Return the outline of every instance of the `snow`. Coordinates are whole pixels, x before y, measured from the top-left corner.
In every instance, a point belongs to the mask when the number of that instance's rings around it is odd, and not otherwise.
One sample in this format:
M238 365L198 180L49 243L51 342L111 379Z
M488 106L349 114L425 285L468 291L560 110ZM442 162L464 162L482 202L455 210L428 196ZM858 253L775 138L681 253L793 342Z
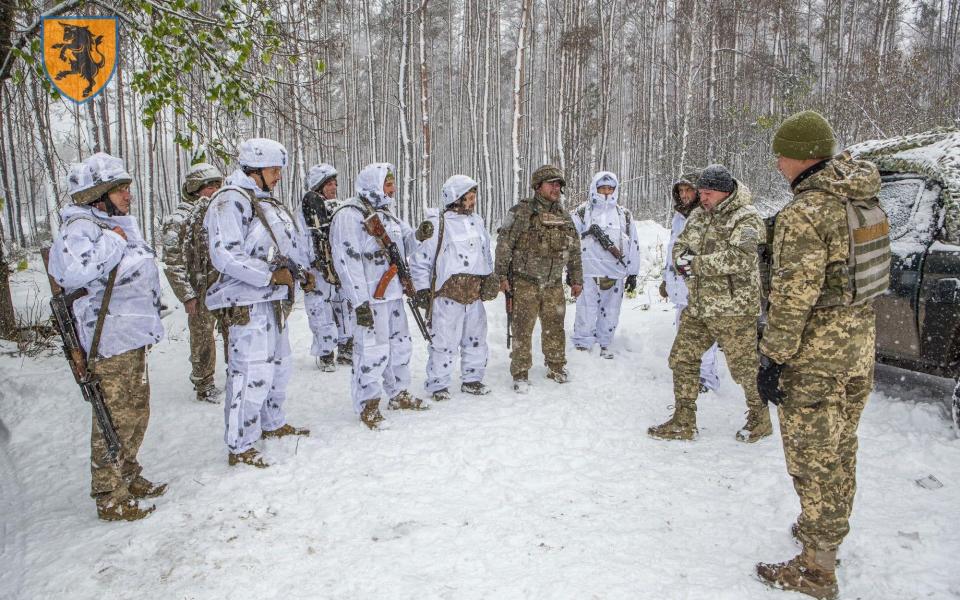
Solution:
M891 253L905 259L911 255L924 253L933 238L934 230L938 227L940 210L938 203L941 188L935 184L926 185L926 179L919 175L915 177L885 181L879 195L881 205L887 214L891 227Z
M486 381L495 391L481 398L460 394L422 414L386 412L391 430L367 432L350 409L348 370L322 374L313 365L306 317L299 307L290 320L295 366L287 407L292 424L312 427L311 438L266 441L265 454L276 464L265 471L226 466L221 407L194 402L188 377L186 320L179 309L164 320L169 338L151 352L152 416L140 457L147 477L171 483L152 516L137 523L101 523L87 494L90 415L60 354L24 358L0 347L0 414L10 431L10 442L0 445L1 598L512 598L791 599L799 596L769 590L753 577L754 563L792 557L797 550L787 531L799 511L777 435L750 446L736 442L733 435L743 422L744 400L721 359L721 387L700 399L700 439L692 443L668 443L647 438L645 429L669 417L673 386L666 359L674 336L673 305L659 301L654 280L637 300L625 300L613 361L568 349L572 382L562 386L545 379L537 335L529 395L511 393L502 299L488 304L492 353ZM960 504L960 446L939 399L948 397L952 382L879 367L876 387L860 427L859 486L850 535L841 549L840 584L844 599L960 598L956 559L960 546L955 510ZM421 392L427 348L415 338L413 365L415 391ZM666 240L667 230L638 222L646 249ZM18 302L28 297L20 291L43 274L32 269L14 277ZM917 483L931 475L944 486L929 490ZM656 299L647 311L644 296Z

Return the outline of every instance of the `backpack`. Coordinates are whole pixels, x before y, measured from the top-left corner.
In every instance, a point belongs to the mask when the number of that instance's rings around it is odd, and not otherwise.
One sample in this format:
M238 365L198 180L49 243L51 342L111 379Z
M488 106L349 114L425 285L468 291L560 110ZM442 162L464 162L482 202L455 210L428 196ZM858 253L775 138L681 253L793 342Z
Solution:
M888 218L877 197L867 199L850 200L846 201L847 222L850 244L848 263L849 290L853 293L849 305L862 304L886 292L889 287L891 257Z

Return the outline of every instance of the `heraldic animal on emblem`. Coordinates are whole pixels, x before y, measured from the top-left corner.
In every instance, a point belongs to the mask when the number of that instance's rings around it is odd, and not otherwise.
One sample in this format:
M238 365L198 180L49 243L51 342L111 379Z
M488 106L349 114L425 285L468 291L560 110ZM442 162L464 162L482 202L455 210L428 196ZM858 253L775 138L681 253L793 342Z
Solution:
M85 99L91 92L95 84L96 76L106 63L106 56L98 49L103 40L103 35L93 36L88 27L59 22L64 28L63 42L54 44L51 48L59 50L59 58L70 65L70 69L60 71L55 75L54 80L59 81L71 75L79 75L87 81L87 87L82 91L82 95ZM100 61L94 60L94 54L99 55Z

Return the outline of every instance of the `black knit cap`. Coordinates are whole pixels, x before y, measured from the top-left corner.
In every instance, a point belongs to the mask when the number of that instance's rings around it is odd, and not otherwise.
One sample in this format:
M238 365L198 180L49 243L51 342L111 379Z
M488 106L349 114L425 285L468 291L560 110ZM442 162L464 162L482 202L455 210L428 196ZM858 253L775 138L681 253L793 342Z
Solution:
M702 172L698 184L698 189L708 189L722 192L731 193L735 190L735 182L730 172L724 166L717 164L708 165Z

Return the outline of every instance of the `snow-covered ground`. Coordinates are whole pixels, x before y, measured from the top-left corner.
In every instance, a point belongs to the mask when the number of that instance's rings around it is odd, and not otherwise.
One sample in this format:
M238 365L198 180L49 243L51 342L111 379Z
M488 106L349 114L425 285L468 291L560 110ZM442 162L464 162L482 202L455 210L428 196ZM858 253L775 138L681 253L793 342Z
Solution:
M674 335L673 306L659 301L653 280L636 299L626 300L611 362L594 353L568 352L572 381L562 387L546 379L543 365L533 367L529 396L511 393L502 299L488 304L492 353L486 380L496 391L482 398L459 394L423 413L386 413L391 429L370 433L350 409L347 369L322 374L313 366L306 316L298 309L289 325L296 359L288 406L291 423L312 427L311 438L266 442L265 453L276 464L266 471L226 465L221 407L195 402L188 379L188 346L184 315L178 310L164 320L169 338L151 352L152 414L141 456L147 477L171 483L153 515L138 523L100 523L89 495L89 407L83 403L61 355L22 358L0 347L0 416L10 430L10 441L0 446L0 599L165 598L501 598L786 599L800 596L769 590L753 578L754 562L787 559L797 551L787 530L799 510L776 435L749 447L733 440L744 413L743 394L725 371L718 391L700 398L700 439L690 444L654 441L644 431L669 416L673 388L666 358ZM884 368L862 422L858 497L839 572L842 599L960 598L960 526L960 446L939 399L949 393L947 382ZM427 348L416 338L413 365L415 391L421 392ZM16 275L18 304L28 304L30 281L44 282L36 270ZM943 485L923 487L916 482L930 475ZM667 236L651 228L646 236Z

